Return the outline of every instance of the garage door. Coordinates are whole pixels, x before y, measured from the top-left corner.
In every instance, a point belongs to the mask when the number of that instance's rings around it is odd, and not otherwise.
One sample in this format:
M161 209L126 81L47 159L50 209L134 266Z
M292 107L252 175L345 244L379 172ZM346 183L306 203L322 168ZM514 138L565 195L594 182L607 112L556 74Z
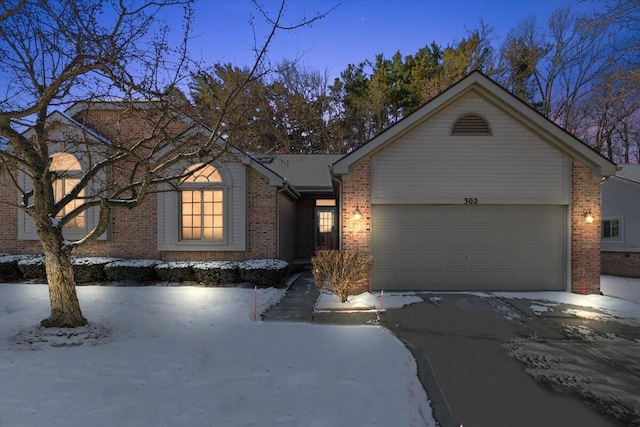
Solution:
M508 205L373 205L372 210L372 288L390 290L564 290L566 277L566 206Z

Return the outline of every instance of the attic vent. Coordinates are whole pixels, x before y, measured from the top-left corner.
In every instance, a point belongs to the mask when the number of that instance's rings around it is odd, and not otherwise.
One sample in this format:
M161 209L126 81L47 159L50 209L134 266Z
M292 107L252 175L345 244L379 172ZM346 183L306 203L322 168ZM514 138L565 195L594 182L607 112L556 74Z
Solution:
M489 124L484 117L477 114L464 114L456 120L452 128L451 135L473 136L474 135L491 135L491 129Z

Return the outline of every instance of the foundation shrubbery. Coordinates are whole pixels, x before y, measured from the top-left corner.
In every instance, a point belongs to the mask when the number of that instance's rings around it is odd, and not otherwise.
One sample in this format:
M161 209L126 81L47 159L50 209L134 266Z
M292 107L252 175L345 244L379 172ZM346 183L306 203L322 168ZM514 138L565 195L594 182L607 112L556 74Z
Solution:
M336 294L344 304L347 300L348 296L366 290L370 278L371 257L367 254L356 251L346 250L327 250L317 252L316 256L312 259L312 266L315 283L318 288L330 291Z

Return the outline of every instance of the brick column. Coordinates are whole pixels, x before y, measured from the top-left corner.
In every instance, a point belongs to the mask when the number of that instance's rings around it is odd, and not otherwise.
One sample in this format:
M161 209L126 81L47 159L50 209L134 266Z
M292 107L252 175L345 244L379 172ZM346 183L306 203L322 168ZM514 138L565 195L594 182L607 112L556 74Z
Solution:
M342 211L341 215L342 239L342 249L353 250L357 250L366 253L370 253L371 237L370 166L370 162L368 159L359 163L353 167L351 173L347 176L343 176L342 183ZM355 218L356 208L362 214L360 219Z
M584 293L591 294L600 292L600 267L601 263L600 244L600 229L601 223L600 200L600 183L593 181L591 168L574 159L572 165L572 195L571 218L571 291L577 293ZM590 211L594 218L593 223L586 223L585 216L586 211Z

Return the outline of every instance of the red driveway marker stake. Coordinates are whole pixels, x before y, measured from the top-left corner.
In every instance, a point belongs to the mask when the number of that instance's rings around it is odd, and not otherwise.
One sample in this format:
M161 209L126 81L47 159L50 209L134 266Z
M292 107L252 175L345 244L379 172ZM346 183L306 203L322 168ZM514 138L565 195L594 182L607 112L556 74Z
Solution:
M587 271L583 270L583 295L586 295L586 272Z
M255 286L254 291L254 321L257 321L257 286Z

